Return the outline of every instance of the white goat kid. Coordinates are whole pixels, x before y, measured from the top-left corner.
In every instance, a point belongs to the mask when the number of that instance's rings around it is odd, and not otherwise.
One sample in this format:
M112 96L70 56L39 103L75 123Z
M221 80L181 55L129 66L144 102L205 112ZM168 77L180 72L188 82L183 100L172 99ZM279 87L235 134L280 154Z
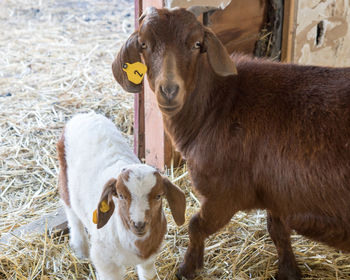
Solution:
M182 191L152 167L141 163L133 153L120 133L111 121L100 115L90 113L75 116L67 123L61 138L57 144L60 167L59 180L59 191L64 204L70 230L70 244L79 257L88 257L89 253L88 239L85 229L90 233L90 257L96 268L99 278L104 280L115 279L122 279L125 266L137 266L138 275L140 279L151 279L157 274L153 265L166 231L166 221L162 207L162 197L164 193L169 203L175 222L179 225L184 224L185 204L185 197ZM93 216L97 225L93 224ZM115 209L116 213L112 215Z

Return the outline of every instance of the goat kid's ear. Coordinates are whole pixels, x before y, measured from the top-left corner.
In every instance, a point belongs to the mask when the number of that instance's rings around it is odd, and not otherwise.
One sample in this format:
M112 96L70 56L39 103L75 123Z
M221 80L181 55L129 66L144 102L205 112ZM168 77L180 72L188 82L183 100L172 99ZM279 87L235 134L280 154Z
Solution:
M112 71L115 79L127 92L136 93L140 92L142 88L142 83L138 84L133 83L128 80L127 72L123 71L123 67L128 64L132 64L136 62L140 62L141 60L139 49L138 36L138 31L136 31L130 35L130 36L121 48L117 56L112 64Z
M218 75L224 77L237 74L237 70L235 65L228 53L226 49L214 33L207 28L205 28L204 41L203 48L207 53L208 60L209 64L214 72Z
M97 209L97 229L102 228L108 221L112 215L114 211L115 207L115 205L113 201L113 194L115 194L115 185L117 180L113 178L112 177L105 185L103 189Z
M164 192L169 204L172 214L173 217L175 221L178 226L182 225L185 221L185 217L186 203L185 195L181 189L175 185L167 178L163 176L162 175Z

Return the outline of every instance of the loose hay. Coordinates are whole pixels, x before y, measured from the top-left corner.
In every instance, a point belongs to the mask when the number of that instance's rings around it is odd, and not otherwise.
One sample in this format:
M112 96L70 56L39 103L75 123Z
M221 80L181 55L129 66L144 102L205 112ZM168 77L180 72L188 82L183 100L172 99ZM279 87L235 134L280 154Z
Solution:
M114 81L110 70L112 59L133 28L133 1L57 1L2 0L0 4L0 138L0 235L54 211L60 206L56 187L57 175L57 164L55 144L66 120L76 113L94 110L111 118L132 143L133 95L124 93ZM276 273L277 263L276 250L267 234L265 215L263 211L248 213L237 213L228 226L207 241L204 269L196 279L268 279ZM12 238L10 244L0 244L0 279L95 279L94 268L87 260L78 260L69 248L67 235L30 235L22 239ZM294 235L292 239L296 257L306 279L350 279L350 256ZM174 279L175 271L183 257L188 242L187 225L176 227L167 208L168 230L162 250L157 260L158 279ZM184 167L172 172L177 184L186 191L187 203L187 221L199 208L199 203L191 189L188 175ZM137 279L133 269L128 269L125 279Z

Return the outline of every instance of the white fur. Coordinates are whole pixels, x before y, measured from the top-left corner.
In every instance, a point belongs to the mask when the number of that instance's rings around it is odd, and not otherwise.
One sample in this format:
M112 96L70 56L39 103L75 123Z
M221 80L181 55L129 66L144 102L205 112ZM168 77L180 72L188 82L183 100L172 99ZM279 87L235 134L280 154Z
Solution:
M156 183L156 178L154 174L154 168L149 166L145 166L135 165L131 170L128 181L124 181L124 183L128 188L132 196L132 200L129 211L131 220L135 222L135 223L140 222L144 222L145 217L145 213L149 208L148 195L151 190ZM142 181L139 179L142 178Z
M125 266L136 265L140 279L152 279L155 275L154 263L155 254L146 260L137 257L138 249L135 245L135 241L140 238L125 228L118 213L117 199L113 199L116 207L112 216L105 226L98 230L92 220L93 212L97 207L105 183L112 178L117 178L123 167L131 170L129 180L125 183L132 195L131 215L136 222L144 220L144 211L148 209L147 194L157 182L154 175L155 169L149 166L143 165L133 153L121 134L110 120L94 113L77 115L68 122L65 128L65 155L68 168L67 173L69 194L71 207L65 206L70 230L70 244L79 257L87 257L88 251L87 237L84 227L88 230L91 237L90 257L95 266L99 276L102 280L115 279L122 279Z

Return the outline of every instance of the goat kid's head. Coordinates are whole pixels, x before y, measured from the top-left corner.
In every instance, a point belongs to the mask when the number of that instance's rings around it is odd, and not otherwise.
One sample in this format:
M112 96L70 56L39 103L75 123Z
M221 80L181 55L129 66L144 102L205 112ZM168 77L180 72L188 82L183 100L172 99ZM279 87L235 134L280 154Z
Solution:
M216 36L207 28L202 25L196 18L194 14L184 9L175 9L171 10L163 9L148 8L141 18L140 28L131 35L121 49L113 63L112 68L115 79L119 82L126 91L136 93L140 91L142 86L141 84L135 84L128 80L127 76L123 69L127 63L134 63L143 60L148 69L147 75L149 84L151 88L156 95L158 105L163 114L171 116L180 111L188 95L192 93L196 86L199 73L206 75L205 69L201 69L204 64L201 61L206 59L211 69L216 75L226 77L237 73L236 68L233 62L230 58L225 48Z
M163 218L162 205L162 197L165 196L168 201L175 222L179 225L183 224L185 220L185 211L186 205L184 193L176 186L152 167L142 164L135 164L127 167L120 173L117 179L110 179L105 185L97 209L97 228L101 228L106 224L112 215L115 209L115 205L113 199L114 195L117 199L118 213L120 216L124 226L139 237L144 236L152 226L152 222L154 222L153 227L160 224Z

